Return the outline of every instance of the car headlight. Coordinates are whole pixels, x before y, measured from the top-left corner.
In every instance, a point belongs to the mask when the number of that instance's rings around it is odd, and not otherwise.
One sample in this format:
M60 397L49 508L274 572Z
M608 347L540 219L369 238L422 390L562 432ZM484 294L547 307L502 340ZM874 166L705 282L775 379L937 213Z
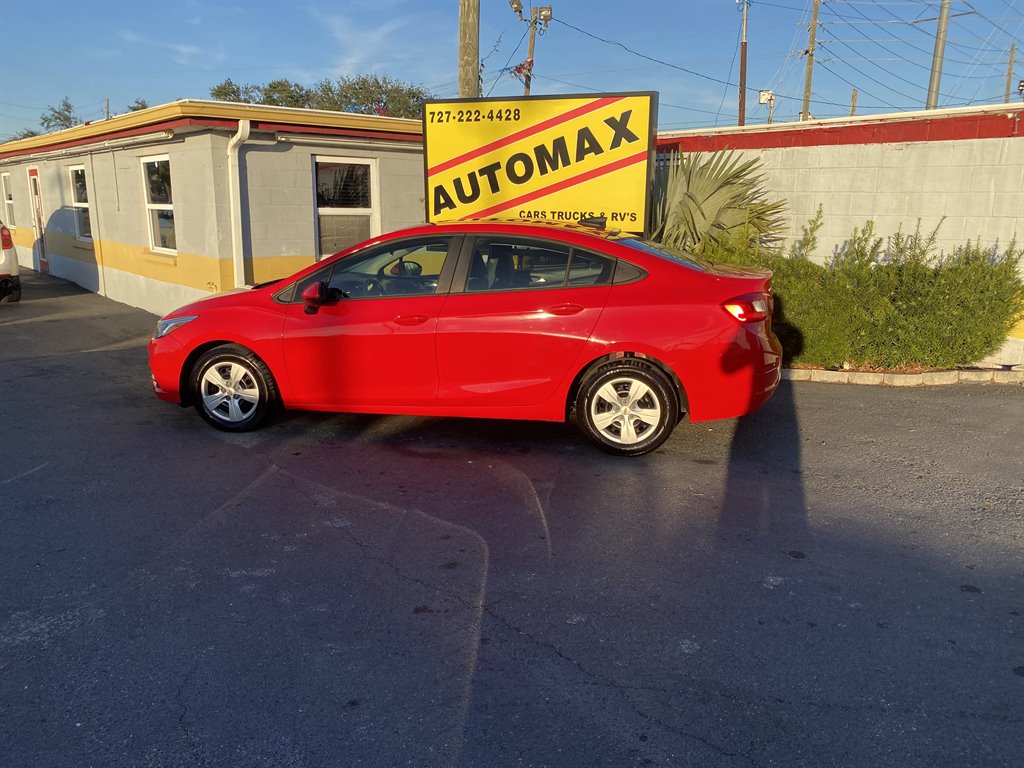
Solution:
M163 318L158 321L154 335L154 339L158 339L163 337L180 327L198 318L198 315L193 315L170 318Z

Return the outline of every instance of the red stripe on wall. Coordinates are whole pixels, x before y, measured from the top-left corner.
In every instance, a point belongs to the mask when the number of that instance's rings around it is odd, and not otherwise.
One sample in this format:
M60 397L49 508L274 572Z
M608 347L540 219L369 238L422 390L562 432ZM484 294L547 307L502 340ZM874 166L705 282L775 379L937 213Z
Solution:
M626 98L620 96L600 98L588 104L578 107L563 114L520 130L485 145L472 150L428 169L428 174L438 174L470 160L484 155L494 150L514 143L520 140L599 109Z
M961 140L995 138L1019 138L1024 136L1024 113L1018 108L1009 108L1006 113L899 120L858 125L825 126L809 128L751 130L735 133L658 138L656 146L659 151L677 150L683 152L712 151L727 149L760 149L838 145L852 145Z
M485 218L508 209L537 199L546 195L555 193L564 189L646 160L648 155L647 151L642 151L609 164L586 172L509 200L472 213L466 213L462 218Z

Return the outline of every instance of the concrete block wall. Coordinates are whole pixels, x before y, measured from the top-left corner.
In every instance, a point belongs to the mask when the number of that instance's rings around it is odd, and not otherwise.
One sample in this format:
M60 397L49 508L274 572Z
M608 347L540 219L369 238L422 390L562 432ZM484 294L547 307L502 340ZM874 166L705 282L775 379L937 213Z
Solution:
M243 173L245 180L246 209L251 259L262 262L258 269L259 273L287 274L305 264L312 263L317 253L317 213L313 185L315 157L376 159L379 211L380 228L375 235L424 222L422 153L418 144L406 149L356 147L309 143L298 144L255 140L243 146Z
M947 253L969 241L980 240L983 245L1005 247L1015 236L1019 244L1024 242L1024 140L977 139L954 142L794 147L741 151L761 159L770 196L786 200L789 208L785 218L787 243L800 237L802 228L814 217L820 204L824 213L824 225L818 234L818 246L812 257L820 261L828 260L849 238L852 232L871 219L879 236L886 237L899 231L912 234L919 224L925 236L938 226L937 251Z
M761 159L769 197L785 200L790 208L785 218L787 243L800 237L802 229L822 205L824 222L813 257L823 262L840 249L854 231L871 219L879 236L914 232L918 225L926 236L937 227L937 253L947 253L971 240L1002 248L1014 238L1024 243L1024 110L1018 105L989 105L978 107L795 123L701 130L658 135L659 150L689 153L729 150Z

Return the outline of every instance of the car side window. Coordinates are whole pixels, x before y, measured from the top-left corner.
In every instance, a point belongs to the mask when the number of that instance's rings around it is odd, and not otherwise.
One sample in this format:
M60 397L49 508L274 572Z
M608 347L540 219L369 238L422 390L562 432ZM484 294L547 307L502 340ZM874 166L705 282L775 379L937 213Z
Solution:
M596 285L610 282L614 271L614 260L556 243L508 238L490 237L478 239L475 244L467 277L466 290L470 292L538 289L555 287Z
M583 251L574 248L567 280L567 285L572 287L596 285L603 285L611 282L615 273L616 260Z
M436 293L440 276L452 245L453 237L431 237L392 243L385 247L371 248L336 261L331 267L314 273L297 286L294 296L298 301L305 287L316 282L325 281L328 291L338 291L339 297L354 298L430 295Z

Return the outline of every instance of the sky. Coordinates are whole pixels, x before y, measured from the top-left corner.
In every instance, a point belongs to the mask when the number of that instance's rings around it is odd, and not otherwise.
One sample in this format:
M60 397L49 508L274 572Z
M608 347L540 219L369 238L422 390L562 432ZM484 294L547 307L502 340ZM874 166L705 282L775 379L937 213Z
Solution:
M282 77L308 86L325 79L373 73L424 86L439 99L457 97L459 0L295 0L0 0L0 142L26 127L38 129L40 114L67 96L84 122L123 112L139 98L153 106L185 98L209 98L209 89L228 78L238 83L262 84ZM659 92L658 123L662 132L737 124L742 6L737 0L542 0L554 17L536 36L533 96L651 90ZM810 111L816 119L849 115L853 89L857 89L857 115L923 110L926 103L940 3L899 0L821 0ZM1020 102L1016 84L1024 78L1024 0L953 0L937 106L946 108L1004 101L1011 44L1017 45L1011 99ZM760 89L775 93L773 122L797 120L801 107L812 0L751 0L748 7L746 124L768 122L768 107L758 103ZM510 70L526 58L529 26L512 11L507 0L480 0L480 55L483 62L483 94L495 97L522 96L523 85ZM527 17L532 2L523 0Z

